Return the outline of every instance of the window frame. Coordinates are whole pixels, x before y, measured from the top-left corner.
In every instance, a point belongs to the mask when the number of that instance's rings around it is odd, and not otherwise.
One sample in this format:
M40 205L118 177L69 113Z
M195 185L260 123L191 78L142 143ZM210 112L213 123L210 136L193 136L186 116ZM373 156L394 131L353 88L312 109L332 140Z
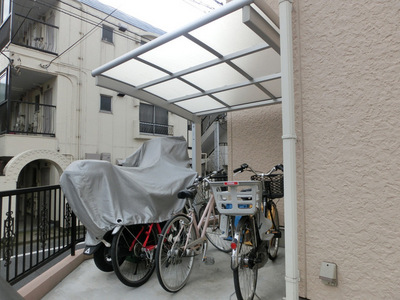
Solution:
M169 134L169 111L161 107L146 103L140 103L139 110L139 134L159 135L168 136ZM152 121L147 120L143 120L142 109L146 107L151 110L151 117ZM157 118L157 109L159 113L161 111L166 113L166 123L165 120L165 115L159 118L162 119ZM148 130L142 130L142 128L152 128L151 132ZM162 132L164 127L166 128L166 132Z
M0 23L2 24L10 17L11 13L11 7L12 5L11 0L2 0L0 4L1 5L0 10L1 8L1 21Z
M114 40L114 29L111 27L107 25L103 24L102 29L102 41L112 44L113 44ZM109 33L110 36L109 36L105 33Z
M107 95L103 94L100 94L100 105L99 112L106 113L112 113L112 96ZM109 100L109 110L105 109L104 108L102 104L103 104L103 100Z

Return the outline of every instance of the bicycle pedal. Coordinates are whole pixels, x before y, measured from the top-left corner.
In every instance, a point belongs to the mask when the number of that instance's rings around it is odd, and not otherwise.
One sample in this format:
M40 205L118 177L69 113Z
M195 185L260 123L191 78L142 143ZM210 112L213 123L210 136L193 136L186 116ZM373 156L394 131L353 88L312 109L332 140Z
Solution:
M282 234L281 235L281 231L274 231L272 232L275 238L281 238Z
M204 259L203 257L203 262L207 265L213 265L215 263L215 259L212 257L205 257Z

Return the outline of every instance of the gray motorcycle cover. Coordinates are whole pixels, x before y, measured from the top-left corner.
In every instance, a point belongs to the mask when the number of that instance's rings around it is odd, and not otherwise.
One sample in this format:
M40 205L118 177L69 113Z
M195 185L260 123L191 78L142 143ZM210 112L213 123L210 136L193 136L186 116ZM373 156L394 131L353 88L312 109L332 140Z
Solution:
M119 225L139 224L166 221L174 214L183 208L185 201L177 198L177 193L193 183L197 174L190 167L186 140L182 137L163 137L147 141L134 153L126 159L120 167L106 161L90 160L81 160L71 163L63 173L60 179L60 184L70 206L87 230L85 245L97 245L106 233Z

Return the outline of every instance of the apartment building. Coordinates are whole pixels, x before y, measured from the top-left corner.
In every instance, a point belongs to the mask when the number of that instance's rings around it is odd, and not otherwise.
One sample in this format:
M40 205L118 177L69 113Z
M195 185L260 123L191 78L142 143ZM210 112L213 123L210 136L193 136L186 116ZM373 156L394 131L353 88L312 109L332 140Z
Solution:
M1 0L0 59L0 190L56 184L62 171L74 160L83 159L100 159L109 161L114 164L134 152L145 140L160 136L171 135L187 137L187 121L161 108L138 100L123 94L96 86L95 79L90 75L93 69L163 34L163 31L111 7L94 0L50 0L42 1L20 0Z

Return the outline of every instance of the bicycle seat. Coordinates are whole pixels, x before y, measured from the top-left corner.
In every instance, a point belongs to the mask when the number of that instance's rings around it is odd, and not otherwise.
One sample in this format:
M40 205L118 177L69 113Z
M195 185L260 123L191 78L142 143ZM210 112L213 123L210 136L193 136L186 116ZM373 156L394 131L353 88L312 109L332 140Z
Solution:
M182 190L179 192L178 193L177 197L180 199L184 199L188 198L192 199L194 198L196 194L196 190L192 190L184 189L186 190Z

